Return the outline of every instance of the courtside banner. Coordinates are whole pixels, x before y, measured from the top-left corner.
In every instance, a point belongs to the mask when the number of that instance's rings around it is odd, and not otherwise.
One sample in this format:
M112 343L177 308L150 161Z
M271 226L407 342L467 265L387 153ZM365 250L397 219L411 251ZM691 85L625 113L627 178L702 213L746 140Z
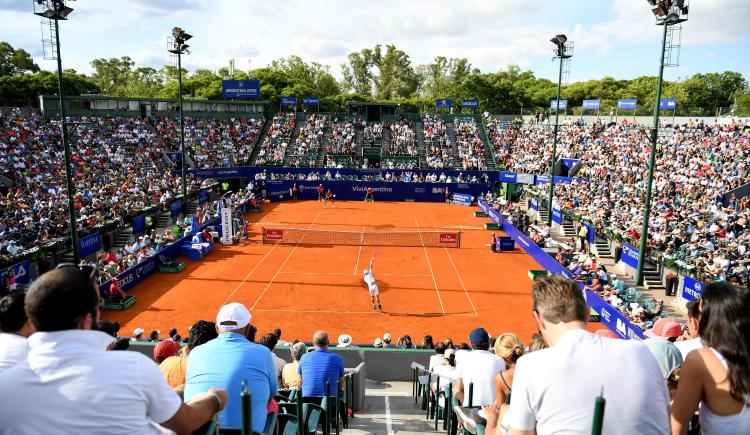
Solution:
M478 199L477 203L479 207L483 212L487 213L489 209L489 207L487 203L482 199Z
M98 232L89 236L79 239L79 249L80 257L83 258L96 253L101 249L101 237Z
M319 105L319 98L317 97L303 97L303 105L310 106L314 106Z
M533 197L531 197L530 200L530 208L533 210L539 210L539 202L537 198Z
M463 100L461 104L462 108L478 108L479 102L477 99L466 99L468 100Z
M600 108L600 100L596 99L598 100L583 100L582 103L582 108L585 110L595 110Z
M307 175L315 173L320 178L324 176L333 178L337 173L342 177L356 176L361 177L365 176L372 177L378 177L388 173L394 176L399 177L405 173L410 173L414 176L433 174L439 175L443 174L454 179L460 174L465 177L473 177L480 178L483 174L491 181L497 180L498 172L489 170L484 171L472 170L468 171L450 170L429 171L411 170L393 170L371 169L343 168L265 167L237 167L233 168L218 168L190 169L189 173L197 178L228 178L245 177L254 179L256 175L265 173L269 178L271 173L282 174L286 177L288 174L295 175L303 174ZM174 171L174 175L179 175L181 171Z
M182 210L182 200L178 200L173 202L170 206L171 214L173 217L180 214Z
M683 280L683 288L682 297L687 300L693 300L700 299L703 291L705 288L705 284L689 276L684 275Z
M632 323L621 313L614 307L605 301L595 293L587 289L584 294L587 304L599 314L601 323L605 325L609 329L614 332L623 339L645 339L643 331Z
M504 171L500 171L499 176L499 181L501 182L516 183L517 181L517 173L513 172Z
M27 284L30 282L29 265L29 261L23 261L23 262L15 264L12 267L17 284ZM3 268L0 272L0 282L3 282L9 268Z
M623 243L622 248L621 261L632 268L637 269L638 267L639 251L635 248L627 244Z
M145 221L145 215L140 215L133 218L132 226L134 235L135 234L139 234L145 232L146 228Z
M264 238L265 236L265 240L282 241L283 239L283 231L282 229L278 229L266 228Z
M208 192L207 190L203 190L201 191L200 191L198 196L199 202L201 205L207 202L208 202Z
M474 197L471 195L466 194L462 193L453 193L452 196L451 202L455 204L466 205L464 206L469 206L472 204Z
M502 228L505 223L504 218L501 213L497 210L493 208L489 208L487 213L491 220Z
M391 182L341 181L290 181L266 181L266 189L268 198L272 202L291 199L290 190L295 182L299 190L299 199L318 199L317 186L322 183L325 189L331 189L337 200L363 200L368 187L373 189L374 201L403 201L408 199L420 202L445 202L445 190L447 186L453 194L465 194L476 198L485 192L492 190L492 183L413 183Z
M557 204L553 203L552 210L552 216L551 220L556 223L560 225L562 225L563 219L561 206Z
M619 99L617 103L617 108L620 109L628 110L632 110L636 109L637 105L637 100L635 99Z
M260 98L260 82L257 80L222 80L222 96L225 98Z
M440 233L439 235L439 239L440 243L451 244L456 244L457 242L458 237L457 233Z
M449 99L437 99L436 102L436 107L441 108L449 108L453 107L453 100Z
M559 110L562 109L567 109L568 104L568 100L559 100L557 109ZM550 105L550 109L556 109L555 104L556 100L551 100Z
M663 110L676 110L677 99L660 99L660 101L659 108Z

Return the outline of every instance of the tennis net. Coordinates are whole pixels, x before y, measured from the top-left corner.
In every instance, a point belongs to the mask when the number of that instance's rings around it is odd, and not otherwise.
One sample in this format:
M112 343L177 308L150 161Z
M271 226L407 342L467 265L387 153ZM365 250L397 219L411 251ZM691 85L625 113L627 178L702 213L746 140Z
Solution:
M383 246L423 247L447 247L460 248L461 233L454 231L419 231L385 232L344 231L290 228L268 228L262 227L262 240L264 244L292 244L315 245Z

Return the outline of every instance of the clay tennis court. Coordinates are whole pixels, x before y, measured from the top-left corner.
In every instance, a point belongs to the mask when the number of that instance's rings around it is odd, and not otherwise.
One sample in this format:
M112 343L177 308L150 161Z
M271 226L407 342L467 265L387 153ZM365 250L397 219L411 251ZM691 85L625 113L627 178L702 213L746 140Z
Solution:
M530 257L517 248L515 252L491 254L487 246L491 233L482 227L489 219L473 217L476 208L442 203L337 202L336 207L324 209L316 200L264 204L263 212L245 215L251 223L251 239L232 246L219 245L201 262L188 262L185 270L177 274L155 274L129 293L137 296L137 303L125 312L103 311L102 318L121 322L123 335L131 334L135 327L161 330L164 337L169 328L176 327L184 337L190 325L200 319L213 320L219 307L226 302L241 302L251 310L254 323L261 334L279 326L283 331L283 338L309 340L316 329L327 329L334 340L341 333L351 334L355 343L370 343L387 331L395 337L408 333L417 344L426 333L438 339L449 337L458 342L467 341L468 330L483 325L492 335L513 331L526 341L537 329L531 314L530 281L526 271L540 268ZM274 227L361 232L440 231L461 231L461 248L370 246L336 246L316 244L313 236L299 244L262 244L261 227ZM374 311L361 273L377 251L374 272L380 290L383 312Z

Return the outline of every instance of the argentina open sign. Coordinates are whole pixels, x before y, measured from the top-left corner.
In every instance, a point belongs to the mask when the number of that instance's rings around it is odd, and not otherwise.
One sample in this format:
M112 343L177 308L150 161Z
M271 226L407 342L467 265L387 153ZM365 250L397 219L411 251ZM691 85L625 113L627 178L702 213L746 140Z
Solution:
M222 80L222 96L225 98L253 98L255 99L260 98L260 82L257 80Z

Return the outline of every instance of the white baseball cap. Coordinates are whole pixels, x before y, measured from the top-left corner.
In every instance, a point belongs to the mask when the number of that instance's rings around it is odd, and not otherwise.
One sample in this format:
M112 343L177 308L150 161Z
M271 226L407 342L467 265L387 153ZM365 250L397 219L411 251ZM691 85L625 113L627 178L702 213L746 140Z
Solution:
M390 341L392 338L390 333L385 333L383 336L383 340L386 341Z
M142 334L146 331L142 328L135 328L134 332L134 336L137 336Z
M244 328L250 323L251 315L247 308L241 303L234 302L222 306L219 311L216 318L216 325L219 330L232 330Z

